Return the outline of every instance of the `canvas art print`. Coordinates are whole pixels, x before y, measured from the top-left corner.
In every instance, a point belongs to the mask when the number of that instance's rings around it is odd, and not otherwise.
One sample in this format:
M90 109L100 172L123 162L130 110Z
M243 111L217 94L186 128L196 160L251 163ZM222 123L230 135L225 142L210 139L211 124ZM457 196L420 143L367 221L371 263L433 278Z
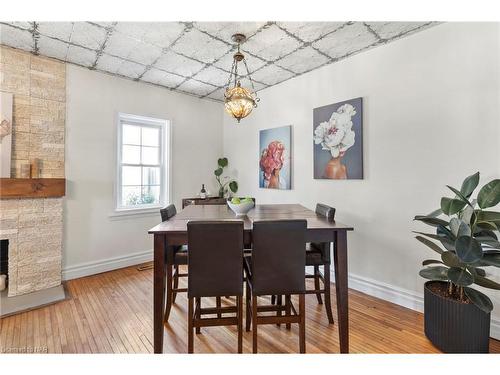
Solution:
M291 189L291 126L285 126L276 128L261 130L260 136L259 183L259 187L271 189Z
M362 125L362 98L356 98L341 102L313 109L314 168L314 179L363 179L363 148Z
M12 113L13 95L10 93L0 92L0 177L9 179L11 171L11 155L12 133Z

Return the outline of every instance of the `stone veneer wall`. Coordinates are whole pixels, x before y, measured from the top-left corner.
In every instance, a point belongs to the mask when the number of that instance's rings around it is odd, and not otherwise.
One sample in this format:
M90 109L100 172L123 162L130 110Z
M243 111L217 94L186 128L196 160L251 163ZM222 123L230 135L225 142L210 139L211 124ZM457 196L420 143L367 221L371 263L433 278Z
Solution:
M6 47L0 45L0 91L14 93L13 103L12 178L20 177L20 166L24 163L30 163L34 157L42 160L41 177L47 178L64 177L66 89L66 68L64 63ZM63 198L51 198L47 199L0 199L0 239L9 239L9 296L19 295L56 286L61 284L61 269L63 218Z

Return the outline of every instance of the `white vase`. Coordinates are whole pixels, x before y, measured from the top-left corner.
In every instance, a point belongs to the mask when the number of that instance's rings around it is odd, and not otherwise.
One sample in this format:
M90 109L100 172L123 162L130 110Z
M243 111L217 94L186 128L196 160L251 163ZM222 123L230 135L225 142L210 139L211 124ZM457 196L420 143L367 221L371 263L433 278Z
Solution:
M6 287L6 275L0 275L0 291L3 291Z

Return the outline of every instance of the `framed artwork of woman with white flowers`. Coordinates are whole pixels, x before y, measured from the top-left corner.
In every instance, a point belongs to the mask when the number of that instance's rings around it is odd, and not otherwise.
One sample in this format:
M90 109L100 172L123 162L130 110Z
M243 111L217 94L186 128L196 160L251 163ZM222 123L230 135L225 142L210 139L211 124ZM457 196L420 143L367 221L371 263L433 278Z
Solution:
M314 179L363 179L363 148L362 125L362 98L357 98L313 109L313 131L314 153Z

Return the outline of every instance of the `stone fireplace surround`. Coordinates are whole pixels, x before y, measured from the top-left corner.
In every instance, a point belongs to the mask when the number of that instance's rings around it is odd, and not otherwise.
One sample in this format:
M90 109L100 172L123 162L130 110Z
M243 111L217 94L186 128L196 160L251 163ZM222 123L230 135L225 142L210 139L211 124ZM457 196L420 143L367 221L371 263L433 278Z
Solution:
M8 291L8 297L20 295L60 285L61 281L62 226L62 198L48 198L38 199L1 199L1 206L2 211L1 216L2 226L0 238L9 240L9 253L8 272L9 276Z
M13 93L13 129L11 178L20 177L20 166L36 158L42 159L41 178L64 178L64 165L66 93L66 68L64 63L0 45L0 91ZM40 295L39 291L50 290L61 286L61 268L63 225L63 198L24 198L22 199L0 199L0 239L9 239L8 288L8 297ZM39 303L47 303L46 299Z

